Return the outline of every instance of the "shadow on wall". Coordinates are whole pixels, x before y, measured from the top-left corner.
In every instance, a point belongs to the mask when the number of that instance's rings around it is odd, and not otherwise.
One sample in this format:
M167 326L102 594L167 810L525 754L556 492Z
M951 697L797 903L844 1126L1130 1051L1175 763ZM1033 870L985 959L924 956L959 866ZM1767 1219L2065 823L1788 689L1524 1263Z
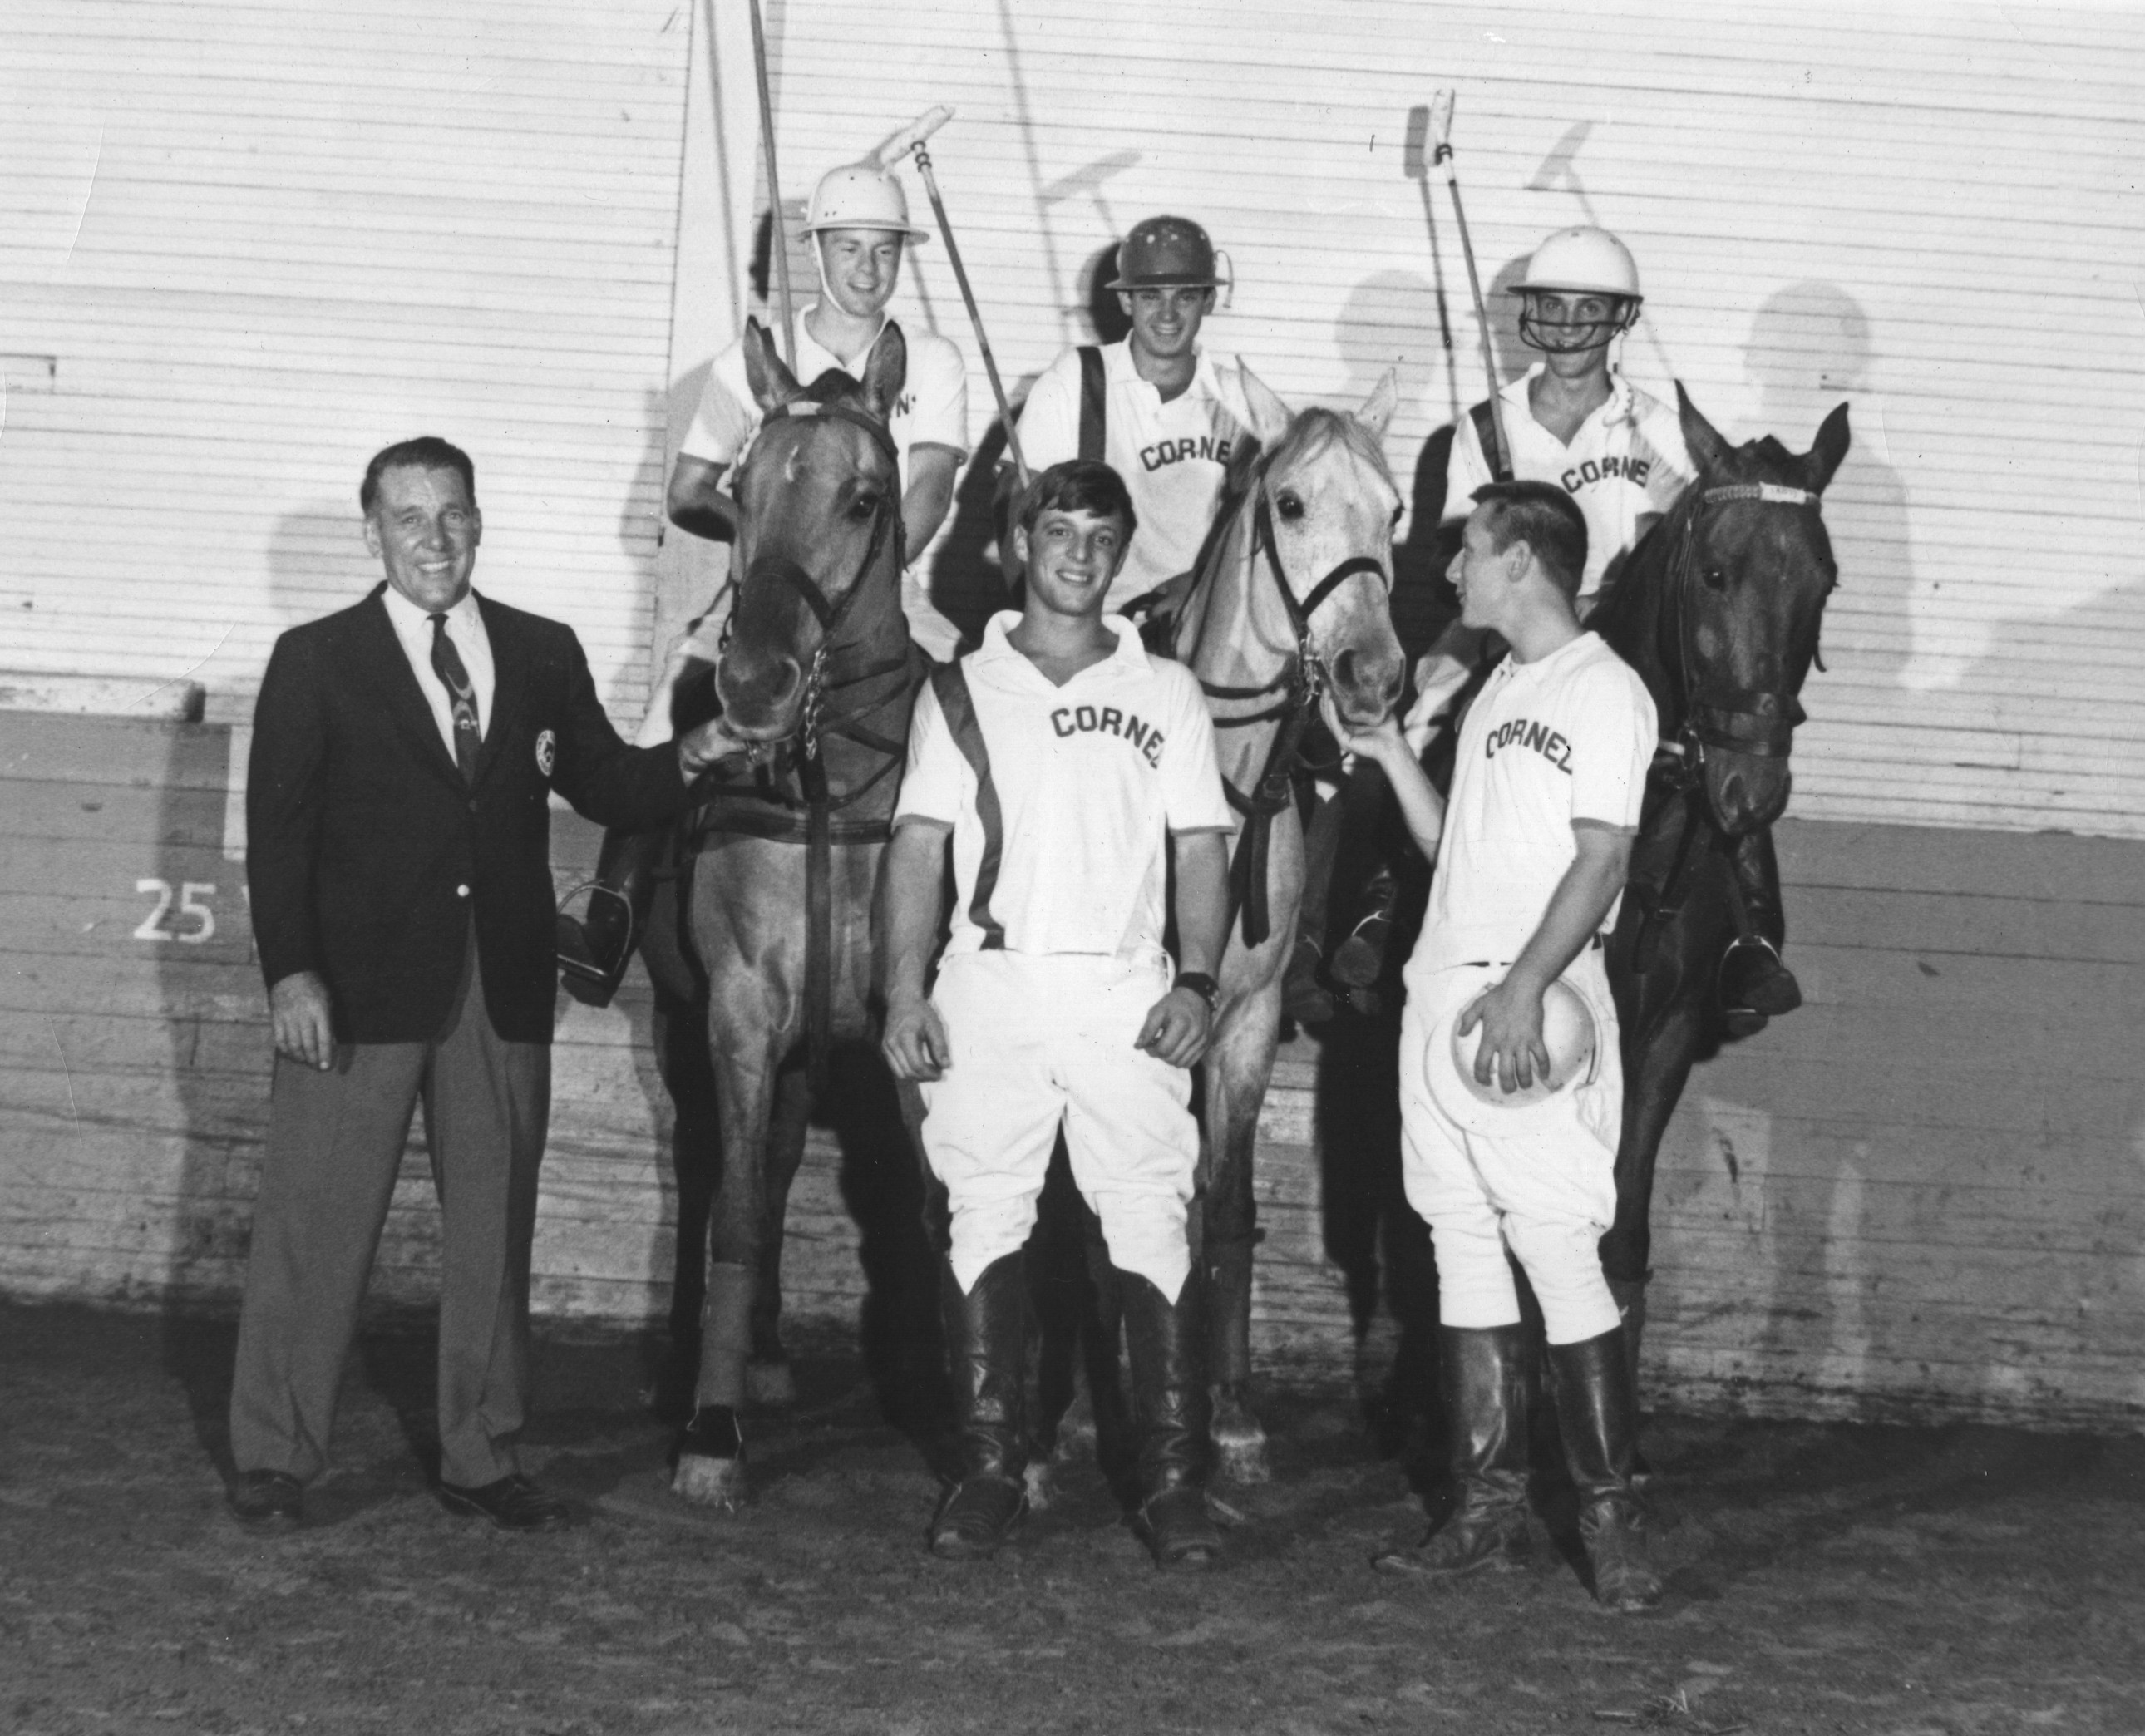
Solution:
M1907 670L1913 657L1912 603L1915 589L1909 496L1903 481L1888 462L1881 406L1868 400L1868 374L1875 353L1869 321L1858 301L1835 284L1809 279L1774 292L1755 313L1744 351L1746 373L1759 391L1759 425L1795 452L1807 449L1824 415L1844 399L1850 405L1853 445L1825 497L1824 513L1840 571L1840 589L1827 608L1824 649L1830 669L1874 686L1915 685Z

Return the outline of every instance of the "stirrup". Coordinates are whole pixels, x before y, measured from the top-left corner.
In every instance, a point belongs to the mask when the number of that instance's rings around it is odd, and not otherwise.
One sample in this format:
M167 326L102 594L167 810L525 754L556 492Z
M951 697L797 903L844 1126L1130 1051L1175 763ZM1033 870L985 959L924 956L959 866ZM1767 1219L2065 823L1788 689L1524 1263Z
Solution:
M608 1006L618 990L639 938L631 900L622 891L597 880L573 888L563 898L555 919L555 946L561 982L570 995L580 1003L600 1008ZM615 961L598 958L584 922L565 911L564 904L585 890L591 893L591 908L596 896L607 896L617 901L625 910L625 936Z
M1717 992L1723 1017L1731 1034L1745 1037L1763 1029L1769 1018L1793 1012L1803 1003L1799 985L1773 943L1761 935L1733 940L1722 957L1717 976ZM1747 980L1731 984L1731 977L1744 975L1736 968L1739 956L1750 952L1758 955L1749 969Z

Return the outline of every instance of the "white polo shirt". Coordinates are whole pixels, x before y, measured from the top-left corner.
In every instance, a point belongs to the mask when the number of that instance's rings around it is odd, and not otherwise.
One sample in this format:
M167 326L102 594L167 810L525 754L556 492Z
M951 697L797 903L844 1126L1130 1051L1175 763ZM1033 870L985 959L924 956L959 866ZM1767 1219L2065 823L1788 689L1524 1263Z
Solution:
M996 880L984 887L988 917L1003 930L1005 950L1027 954L1086 954L1126 958L1164 969L1166 839L1172 833L1233 831L1234 821L1222 788L1209 713L1195 678L1178 663L1149 657L1129 621L1106 615L1118 646L1112 656L1056 687L1007 638L1022 617L1009 610L991 619L980 646L961 664L989 763L999 823L993 838L978 802L978 781L928 684L918 696L896 824L918 821L951 830L958 895L948 956L983 950L986 935L974 913L979 878L995 845Z
M1115 610L1192 569L1217 509L1230 459L1238 442L1255 427L1242 389L1237 359L1199 351L1192 379L1183 393L1165 403L1157 387L1137 375L1127 340L1103 346L1105 414L1104 458L1127 483L1139 521L1126 560L1110 591L1107 606ZM1032 474L1079 455L1081 372L1077 349L1064 351L1036 382L1018 422L1024 455Z
M1635 545L1641 515L1665 515L1695 475L1675 410L1612 372L1610 397L1584 420L1568 445L1535 420L1530 404L1529 386L1545 371L1540 363L1501 391L1502 433L1509 445L1515 479L1560 484L1580 506L1588 527L1588 553L1580 595L1589 598L1598 589L1608 569ZM1472 511L1474 491L1494 480L1471 414L1461 416L1449 458L1446 519L1464 519Z
M1586 631L1552 654L1524 664L1508 655L1496 668L1461 721L1452 780L1428 913L1406 975L1411 982L1462 963L1506 964L1516 958L1538 927L1553 893L1577 855L1574 825L1592 824L1629 833L1638 825L1645 778L1657 746L1657 713L1641 679L1597 634ZM1613 928L1619 906L1612 904L1602 928Z
M909 480L909 452L917 445L943 445L963 458L968 451L966 370L958 347L933 332L903 326L908 358L904 384L888 423L898 460L900 485L905 496ZM733 465L745 454L764 418L749 389L741 337L715 356L696 415L679 448L679 453L714 465ZM939 661L951 658L959 640L958 630L933 605L917 548L901 576L903 606L915 643ZM871 344L848 360L836 356L812 337L805 317L797 326L797 377L809 386L830 368L858 377ZM733 601L734 584L727 583L705 614L705 631L716 634ZM883 314L870 342L873 343L888 322Z

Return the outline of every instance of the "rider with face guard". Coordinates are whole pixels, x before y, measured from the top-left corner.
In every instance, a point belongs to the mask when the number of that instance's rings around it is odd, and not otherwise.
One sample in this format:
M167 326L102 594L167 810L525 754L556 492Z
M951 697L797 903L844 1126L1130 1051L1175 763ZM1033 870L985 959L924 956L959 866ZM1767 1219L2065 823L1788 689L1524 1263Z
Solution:
M1138 516L1138 530L1107 600L1115 613L1191 571L1217 511L1231 458L1255 425L1245 397L1241 361L1202 350L1198 340L1220 285L1216 249L1202 226L1182 216L1157 216L1137 223L1118 249L1119 275L1110 283L1132 329L1117 344L1077 346L1059 356L1032 388L1018 425L1031 475L1076 457L1107 461L1126 481Z
M1643 298L1634 258L1617 237L1601 228L1579 226L1553 233L1536 250L1515 291L1520 298L1520 336L1543 360L1460 420L1451 450L1446 498L1448 524L1463 522L1477 490L1498 479L1489 450L1494 438L1516 480L1555 483L1571 496L1588 523L1588 557L1575 608L1582 622L1590 615L1645 531L1671 509L1696 475L1675 409L1629 381L1611 362L1616 341L1636 322ZM1720 1002L1732 1032L1746 1035L1800 1003L1799 987L1778 955L1784 934L1777 863L1769 833L1739 840L1734 864L1755 938L1732 943L1720 968ZM1455 623L1416 667L1417 699L1406 722L1409 739L1420 751L1481 661L1482 634Z
M813 239L822 293L799 320L794 372L807 386L831 369L859 377L873 344L889 322L884 310L896 287L905 246L930 236L910 222L904 190L893 173L867 162L833 169L814 188L804 229ZM958 347L935 332L904 330L908 375L888 424L902 472L905 564L920 555L944 520L967 443L966 366ZM694 536L726 542L732 539L738 509L723 484L750 445L762 418L747 380L742 336L714 357L700 404L679 449L666 497L669 521ZM575 997L600 1007L613 996L651 906L657 865L668 834L607 834L585 924L561 915L559 938L563 980ZM672 688L688 663L713 661L734 596L727 582L689 634L673 650L636 739L645 746L669 740L672 733ZM933 604L919 570L904 565L902 601L915 643L941 661L953 655L958 632Z

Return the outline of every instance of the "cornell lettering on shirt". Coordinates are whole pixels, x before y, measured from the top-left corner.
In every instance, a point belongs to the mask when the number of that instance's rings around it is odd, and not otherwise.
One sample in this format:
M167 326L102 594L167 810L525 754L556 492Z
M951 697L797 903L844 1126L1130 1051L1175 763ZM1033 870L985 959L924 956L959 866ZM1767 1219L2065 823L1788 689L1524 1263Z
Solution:
M1571 746L1564 735L1541 724L1524 718L1509 720L1488 733L1485 743L1485 759L1494 759L1502 749L1515 746L1535 752L1567 775L1570 774Z
M1203 460L1227 465L1231 459L1232 441L1227 437L1211 435L1165 440L1140 448L1139 455L1144 469L1151 473L1169 465L1192 460Z
M1163 733L1136 716L1118 708L1084 705L1057 708L1050 714L1053 730L1059 738L1068 738L1077 734L1099 733L1120 736L1137 749L1151 766L1158 768L1165 739Z
M1563 471L1560 480L1569 493L1577 494L1582 487L1621 478L1637 486L1645 487L1652 467L1652 460L1637 456L1609 454L1597 460L1590 459Z

